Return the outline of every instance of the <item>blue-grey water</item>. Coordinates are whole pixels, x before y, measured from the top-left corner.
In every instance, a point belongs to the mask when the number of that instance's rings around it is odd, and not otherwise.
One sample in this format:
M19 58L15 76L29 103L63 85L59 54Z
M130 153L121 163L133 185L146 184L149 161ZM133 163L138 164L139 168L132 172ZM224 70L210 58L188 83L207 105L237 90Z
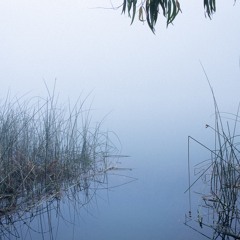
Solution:
M115 131L121 141L121 153L131 157L121 159L121 167L132 168L132 171L119 171L120 174L129 175L137 180L117 188L110 187L123 183L129 178L117 176L109 178L109 191L98 191L95 198L87 205L80 209L66 199L60 203L60 212L50 211L43 216L34 218L29 229L26 222L16 229L12 227L6 238L19 229L21 239L39 239L126 240L205 239L200 235L184 225L185 215L189 209L188 195L183 193L188 187L187 154L187 136L191 135L212 148L214 139L212 132L205 128L205 123L214 124L214 111L211 93L199 61L203 64L214 89L220 110L235 113L239 99L239 52L240 33L239 24L239 3L217 2L218 10L211 21L205 18L202 1L194 2L182 1L181 6L183 13L178 16L174 24L166 29L164 19L160 16L155 36L151 33L146 24L137 22L130 26L130 19L119 11L92 9L100 6L109 7L110 3L106 1L65 0L53 1L3 0L0 4L0 86L1 100L5 98L9 89L12 95L20 96L29 91L31 96L46 96L45 81L51 90L56 79L56 92L60 94L59 101L65 104L69 102L73 103L79 97L83 99L91 93L86 104L86 108L91 108L92 123L103 120L102 127L103 131ZM206 158L206 152L194 147L192 156L196 163ZM46 232L51 222L52 232ZM193 198L193 203L198 205L198 199ZM46 233L41 233L41 229L45 229Z
M183 149L187 148L187 141L183 141L182 146L182 150L176 151L170 147L167 155L161 153L166 151L159 145L159 150L155 149L155 154L147 153L148 148L139 150L134 157L124 158L120 159L122 163L120 167L133 167L132 171L125 170L109 172L108 186L108 190L98 190L91 201L82 207L81 204L85 199L83 192L76 195L63 196L58 205L56 201L51 204L42 203L39 207L44 213L18 223L11 229L10 233L11 239L16 239L11 234L17 235L22 239L99 239L103 240L108 239L143 239L150 239L154 240L163 239L202 239L201 235L196 233L184 225L185 217L189 210L188 195L183 193L187 187L187 158L184 153ZM125 185L117 186L127 182L133 178L137 180ZM165 156L165 161L161 160Z

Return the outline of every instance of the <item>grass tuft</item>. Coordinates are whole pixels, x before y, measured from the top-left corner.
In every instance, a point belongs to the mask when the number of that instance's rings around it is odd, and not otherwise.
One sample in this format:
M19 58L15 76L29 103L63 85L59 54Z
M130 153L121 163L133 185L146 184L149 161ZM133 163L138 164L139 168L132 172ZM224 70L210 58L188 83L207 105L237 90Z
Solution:
M185 192L189 192L189 213L186 217L185 224L209 239L240 239L240 207L239 203L240 189L240 125L239 127L240 118L239 114L240 106L239 104L236 114L232 114L220 112L217 103L212 86L207 78L213 97L215 114L215 120L214 127L207 123L206 128L212 131L214 138L214 148L212 149L192 137L188 137L188 164L189 184L188 188ZM209 152L209 158L199 163L194 166L195 180L191 175L190 165L192 160L190 157L190 142L193 142ZM198 204L192 201L193 193L198 196ZM193 213L193 207L195 210ZM205 75L207 76L204 70Z
M59 198L63 192L68 190L74 187L81 191L85 192L86 197L89 198L89 188L92 183L95 186L106 183L105 173L114 166L109 155L116 155L118 151L114 144L110 140L110 132L101 132L101 122L92 127L90 114L90 110L85 108L85 101L81 102L77 101L74 106L61 107L58 102L58 97L48 91L47 98L35 97L28 99L25 96L20 98L12 98L8 95L5 100L0 102L0 218L4 217L20 210L24 211L46 199L53 198Z

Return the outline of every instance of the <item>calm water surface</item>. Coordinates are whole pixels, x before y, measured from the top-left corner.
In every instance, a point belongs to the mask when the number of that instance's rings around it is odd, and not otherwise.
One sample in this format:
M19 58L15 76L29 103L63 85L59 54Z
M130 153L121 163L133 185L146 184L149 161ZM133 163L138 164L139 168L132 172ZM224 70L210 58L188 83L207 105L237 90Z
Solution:
M133 171L115 171L113 176L109 175L109 180L108 191L104 190L98 190L90 203L81 207L81 202L83 202L85 197L80 193L76 196L70 196L63 198L57 205L56 201L51 204L43 204L43 214L16 224L15 227L10 228L10 232L23 239L90 239L94 240L127 239L136 239L140 240L147 239L155 240L162 239L203 239L200 235L191 230L184 225L184 216L188 209L188 200L187 195L183 193L187 186L187 176L184 167L180 168L173 168L171 162L163 164L157 156L148 159L148 164L141 164L144 160L144 156L137 155L137 158L134 157L122 159L121 167L129 167L135 165ZM128 177L132 177L137 178L137 180L125 185L118 187L113 187L122 184L130 180ZM7 234L1 239L15 239L16 237ZM176 157L173 153L172 157ZM183 164L185 160L182 159Z

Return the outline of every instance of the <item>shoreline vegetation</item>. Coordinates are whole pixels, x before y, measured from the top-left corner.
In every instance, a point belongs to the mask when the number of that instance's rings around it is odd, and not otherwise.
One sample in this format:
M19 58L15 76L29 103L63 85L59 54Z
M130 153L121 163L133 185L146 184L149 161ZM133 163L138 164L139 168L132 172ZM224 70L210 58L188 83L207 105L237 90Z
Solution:
M215 117L214 127L206 123L206 128L213 132L214 140L214 145L213 149L205 145L196 139L190 136L188 138L188 187L185 193L188 193L189 203L189 212L185 216L185 224L205 237L209 239L240 239L240 207L239 203L240 189L240 134L239 136L240 126L239 124L240 120L240 103L238 107L236 114L221 112L219 110L212 86L207 78L211 90L214 103ZM205 150L209 153L209 158L200 162L193 166L191 166L193 160L190 156L190 147L195 144ZM193 202L197 196L198 203Z
M59 106L57 96L48 92L48 97L44 98L38 97L34 97L27 99L25 97L17 98L12 98L8 95L5 100L0 102L0 222L2 226L10 223L14 214L19 216L19 212L25 213L47 201L59 200L74 189L74 192L84 192L85 200L81 200L81 204L83 205L90 201L98 187L108 189L106 173L115 170L119 170L118 163L120 157L126 157L118 154L119 152L117 148L111 140L112 134L114 138L116 136L113 132L101 132L101 122L92 127L91 122L90 110L85 108L85 104L86 98L83 102L77 101L72 108L70 104L66 107Z

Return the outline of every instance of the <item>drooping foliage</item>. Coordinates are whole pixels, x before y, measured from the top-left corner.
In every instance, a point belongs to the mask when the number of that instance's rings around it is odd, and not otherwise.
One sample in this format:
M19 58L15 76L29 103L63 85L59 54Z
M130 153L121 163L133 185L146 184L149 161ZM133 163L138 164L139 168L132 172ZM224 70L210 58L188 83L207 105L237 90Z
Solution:
M166 19L167 26L172 23L178 14L180 12L181 12L180 4L178 0L140 0L123 0L122 9L122 13L126 13L126 11L131 19L131 24L132 24L135 18L136 14L138 14L138 17L141 22L147 21L148 25L152 31L153 32L155 32L155 24L157 23L158 17L158 16L162 14ZM216 11L216 5L215 0L203 0L204 7L205 13L207 17L211 18L212 14Z

